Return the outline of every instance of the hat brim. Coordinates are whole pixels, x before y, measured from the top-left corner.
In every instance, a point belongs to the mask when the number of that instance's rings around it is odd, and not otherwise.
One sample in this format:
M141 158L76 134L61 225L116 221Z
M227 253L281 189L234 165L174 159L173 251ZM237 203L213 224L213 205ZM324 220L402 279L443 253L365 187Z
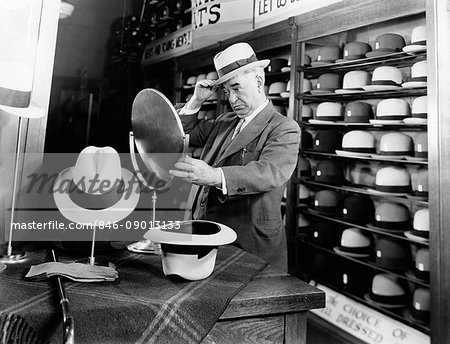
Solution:
M263 59L265 60L260 60L253 62L250 63L240 67L224 75L215 81L213 82L212 87L217 86L223 83L237 75L243 72L252 68L259 67L265 68L266 67L270 64L270 60L268 59Z
M338 248L337 246L333 248L334 252L335 252L338 254L351 257L358 258L366 258L370 257L370 253L358 253L342 251L339 247Z
M364 295L364 299L370 303L377 305L380 307L387 308L402 308L406 306L406 303L398 304L393 304L381 303L373 300L368 292L365 294Z
M67 192L54 192L53 195L57 207L63 216L69 220L78 223L84 223L93 225L97 225L101 222L105 223L112 223L120 221L130 214L135 208L139 200L140 194L139 184L130 171L122 168L122 178L126 188L130 187L134 188L129 192L127 191L123 193L121 198L113 205L107 208L98 210L88 209L83 208L72 201ZM64 170L59 174L54 186L55 191L59 189L63 181L72 181L73 173L73 166Z
M425 87L427 86L427 82L425 81L410 81L402 84L402 87L407 88L416 88Z
M415 235L414 235L413 231L407 231L403 234L409 239L418 242L425 243L429 242L429 239L427 238L422 237Z
M191 246L193 245L198 246L213 246L229 244L236 240L237 236L234 230L225 225L211 221L201 220L193 220L191 221L181 221L179 225L187 224L195 222L216 225L220 228L219 232L211 234L204 234L206 235L176 232L176 229L172 230L164 230L160 227L158 227L151 229L144 234L144 238L155 242L167 244Z
M402 51L409 54L412 53L416 53L425 52L427 49L426 45L419 45L411 44L413 45L408 45L402 48Z

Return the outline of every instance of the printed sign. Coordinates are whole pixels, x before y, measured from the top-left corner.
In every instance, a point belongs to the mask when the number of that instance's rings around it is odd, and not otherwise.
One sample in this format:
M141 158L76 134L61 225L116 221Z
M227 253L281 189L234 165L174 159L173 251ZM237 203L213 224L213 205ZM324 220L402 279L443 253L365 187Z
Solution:
M343 0L319 0L321 1L313 0L254 0L254 8L255 28L263 27L286 19L292 16L296 16L304 13L342 1Z
M253 0L192 0L192 19L193 41L193 49L197 49L237 35L249 31L253 30Z
M192 31L191 27L187 27L179 30L171 34L157 40L147 45L144 51L142 59L142 66L146 66L151 64L157 62L192 51Z
M371 308L357 302L325 286L313 283L316 287L326 292L327 298L326 308L310 310L315 314L354 336L367 343L374 344L429 344L430 340L429 336L396 320L382 314Z

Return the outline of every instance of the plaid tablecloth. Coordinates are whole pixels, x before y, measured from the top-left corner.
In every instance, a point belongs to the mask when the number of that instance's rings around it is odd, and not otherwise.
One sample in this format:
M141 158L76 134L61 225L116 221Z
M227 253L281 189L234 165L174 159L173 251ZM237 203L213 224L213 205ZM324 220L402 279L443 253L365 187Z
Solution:
M90 283L76 283L65 280L65 285L75 322L75 343L199 343L206 336L223 312L234 295L246 285L252 277L266 266L266 262L232 246L219 247L215 269L211 276L206 279L194 282L169 280L162 272L161 256L141 255L123 251L107 258L116 264L120 278L114 282ZM7 269L0 273L0 314L17 314L22 316L48 341L58 343L62 341L62 320L58 294L52 281L33 282L22 279L31 265L49 261L45 252L38 252L26 263L10 265Z

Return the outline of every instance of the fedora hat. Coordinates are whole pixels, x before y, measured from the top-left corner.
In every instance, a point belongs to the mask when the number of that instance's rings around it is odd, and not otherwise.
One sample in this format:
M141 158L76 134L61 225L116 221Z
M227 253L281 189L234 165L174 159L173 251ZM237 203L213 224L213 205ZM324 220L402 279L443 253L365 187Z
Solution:
M316 112L316 120L332 121L333 122L340 121L344 119L343 108L342 104L337 102L321 102L318 106Z
M213 84L213 86L218 85L251 68L258 67L264 68L269 65L270 61L269 59L259 60L257 59L254 51L248 43L241 42L232 45L214 56L213 60L215 68L219 77Z
M202 220L197 220L193 221L182 221L177 225L170 228L158 227L151 229L144 234L144 238L161 244L162 256L162 263L163 271L166 276L171 276L175 275L183 278L187 280L198 280L206 278L213 272L217 254L218 246L228 244L234 242L237 237L236 233L230 228L224 225L215 222Z
M85 223L96 224L101 222L106 223L113 223L121 220L130 214L135 208L138 202L140 186L137 180L130 171L121 167L120 158L116 150L111 147L102 147L88 146L81 151L74 166L63 170L55 181L53 194L56 205L63 216L69 220L78 223Z
M346 228L342 233L340 245L333 248L335 252L340 254L345 255L352 257L362 258L370 256L371 248L371 239L369 235L365 233L359 228Z
M386 33L381 35L377 36L374 44L374 50L366 53L366 57L374 57L381 56L398 52L401 52L404 46L406 45L404 37L398 34L394 33Z
M374 204L371 198L366 195L351 194L346 196L343 202L342 215L343 220L355 224L364 225L368 223L373 219L375 210Z
M379 91L386 90L397 89L401 88L403 81L403 76L401 71L399 68L391 66L381 66L374 69L371 79L371 85L362 86L365 91Z
M367 53L373 50L372 49L370 45L370 44L363 42L350 42L345 45L343 51L343 59L339 59L335 61L336 63L341 62L358 59L365 58Z
M372 107L369 103L358 101L353 101L346 104L344 112L344 122L353 123L369 123L369 120L374 118Z
M412 262L411 257L410 248L406 241L385 237L381 237L376 241L375 248L375 265L379 267L397 271L405 271L409 269Z
M333 160L323 160L318 163L316 168L315 177L315 181L317 182L335 184L339 185L343 183L345 179L344 176L344 168L341 162Z
M326 221L317 221L310 224L311 241L315 244L325 248L329 248L330 249L334 247L339 241L342 231L340 228L330 222Z
M411 36L411 40L410 44L406 45L402 50L407 53L414 53L426 51L427 38L427 34L426 25L419 25L421 26L416 26L413 30Z
M282 58L273 58L269 60L271 61L270 62L266 68L268 73L280 73L283 67L287 67L288 63L288 59Z
M335 89L335 93L341 94L350 93L361 92L365 90L362 88L368 85L371 85L371 77L370 72L358 70L353 71L349 71L344 75L342 89Z
M401 308L406 306L407 302L407 290L405 286L402 282L400 278L394 275L386 273L381 273L374 276L372 282L371 291L363 296L367 301L381 307L386 308Z
M334 63L334 62L342 57L342 50L340 47L336 46L325 46L320 48L317 57L311 64L313 67L325 65L324 64Z
M313 150L326 153L332 153L334 154L337 150L341 149L342 141L342 135L339 131L331 130L320 130L315 134L313 145Z
M377 229L391 231L403 231L411 229L410 217L410 213L408 209L405 205L399 203L387 202L382 202L376 205L374 215L374 220L373 227L376 227Z
M403 82L402 87L410 88L419 87L423 87L427 86L427 62L428 61L425 60L414 63L411 69L411 77L408 82Z
M342 79L340 75L338 74L330 73L326 73L320 75L317 81L315 88L310 91L311 94L325 94L332 93L337 89L341 88L342 86Z
M389 193L411 193L411 184L410 175L407 169L403 167L397 166L387 166L389 167L384 167L378 170L376 174L375 186L377 191Z
M377 105L376 112L376 120L387 121L393 121L402 122L405 118L410 117L410 108L408 103L404 99L398 98L389 98L380 101Z
M388 132L390 133L383 134L380 139L379 155L391 157L394 156L398 157L401 156L412 156L414 151L413 142L412 138L408 135L402 133L396 132Z
M370 132L359 130L348 131L343 137L342 142L342 150L347 152L358 153L376 153L376 148L375 137Z
M336 191L332 190L321 190L315 193L313 202L314 210L323 213L333 214L337 214L339 210L339 195Z

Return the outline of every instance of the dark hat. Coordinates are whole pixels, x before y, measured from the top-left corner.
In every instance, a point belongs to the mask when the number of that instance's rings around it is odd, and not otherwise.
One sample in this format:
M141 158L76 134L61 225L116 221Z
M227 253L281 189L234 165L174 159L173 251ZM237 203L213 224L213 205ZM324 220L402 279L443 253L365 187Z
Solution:
M321 94L333 92L337 89L340 89L342 86L342 79L340 75L338 74L329 73L325 73L325 74L320 75L317 81L316 85L314 89L310 91L312 95L313 94Z
M413 142L412 138L408 135L402 133L396 132L388 132L390 133L383 134L380 139L380 155L395 156L412 156L414 148L413 146Z
M269 65L265 68L267 68L267 72L272 73L281 72L281 69L284 67L288 66L288 59L282 58L272 58L270 61Z
M404 37L398 34L392 33L387 33L378 36L375 41L374 46L374 51L366 53L366 57L372 57L381 56L397 52L401 52L403 47L406 45Z
M427 167L421 166L415 172L411 174L412 186L413 193L415 196L424 197L428 197L429 192L428 181L428 169Z
M317 57L311 64L313 67L318 66L320 66L324 64L333 63L342 57L342 51L340 47L336 46L325 46L320 48Z
M309 149L313 148L313 138L311 133L305 130L304 129L301 133L301 145L302 149Z
M375 264L379 267L397 271L404 271L409 269L411 264L411 257L410 248L406 241L403 241L396 239L384 237L380 237L376 242L375 247Z
M315 181L320 182L334 184L342 184L345 179L344 172L344 168L341 162L333 160L323 160L318 163L316 168L315 177Z
M336 285L339 281L341 277L341 263L337 260L335 255L327 254L316 250L312 252L312 256L308 257L308 267L310 271L313 278L319 280L319 282L324 282Z
M379 228L391 231L403 231L411 229L410 214L408 209L405 205L398 203L387 202L383 202L378 204L375 208L375 218L374 225Z
M333 223L326 221L318 221L310 224L311 240L312 242L322 247L328 248L330 249L336 245L339 241L342 231L339 226Z
M403 167L397 166L389 166L381 168L377 171L375 183L376 185L376 190L383 192L394 193L411 193L411 186L410 175L407 169Z
M398 98L388 98L390 99L385 99L381 101L377 104L376 113L376 120L393 120L397 121L399 120L403 120L408 117L410 117L410 107L408 103L404 99Z
M363 294L370 290L373 277L373 271L370 267L354 262L350 260L345 260L342 265L342 277L340 287L344 290L352 294L359 296L363 296Z
M430 320L431 302L431 297L429 288L419 287L413 292L413 299L411 311L412 318L419 323L423 323L428 324Z
M407 295L405 283L398 277L394 275L385 273L381 273L374 276L372 281L372 285L370 293L364 295L365 299L370 302L375 304L381 307L388 308L399 308L406 306L408 297Z
M427 132L422 132L416 135L414 139L414 156L420 158L427 158L428 156L428 141Z
M365 195L351 194L344 198L343 205L343 219L348 222L363 225L369 223L373 218L375 210L374 204L371 198Z
M355 131L350 131L346 133L343 137L342 142L342 150L344 151L362 153L376 153L376 147L375 138L370 132L359 130L353 130Z
M337 102L323 102L318 105L315 118L318 120L335 121L340 121L344 119L343 108L342 104Z
M339 210L339 195L336 191L332 190L319 190L314 196L313 206L314 204L314 210L324 213L331 214L337 214Z
M343 50L343 61L348 60L353 60L358 59L365 58L367 53L371 51L372 51L372 47L367 43L363 42L351 42L346 44Z
M334 247L334 252L344 255L361 258L369 257L371 252L371 237L365 232L358 228L346 228L342 233L340 245L338 247Z
M336 150L340 150L342 142L342 135L339 131L331 130L320 130L315 134L313 145L313 149L316 151L335 154Z
M370 104L363 102L358 101L348 102L345 107L344 114L345 118L344 119L345 122L354 123L368 123L370 119L374 118L372 107Z
M308 159L302 156L300 156L298 157L297 168L301 177L311 177L311 165Z
M429 281L430 277L430 253L429 248L423 247L424 248L420 248L416 251L415 260L415 267L413 271L414 275L418 278L422 280Z

